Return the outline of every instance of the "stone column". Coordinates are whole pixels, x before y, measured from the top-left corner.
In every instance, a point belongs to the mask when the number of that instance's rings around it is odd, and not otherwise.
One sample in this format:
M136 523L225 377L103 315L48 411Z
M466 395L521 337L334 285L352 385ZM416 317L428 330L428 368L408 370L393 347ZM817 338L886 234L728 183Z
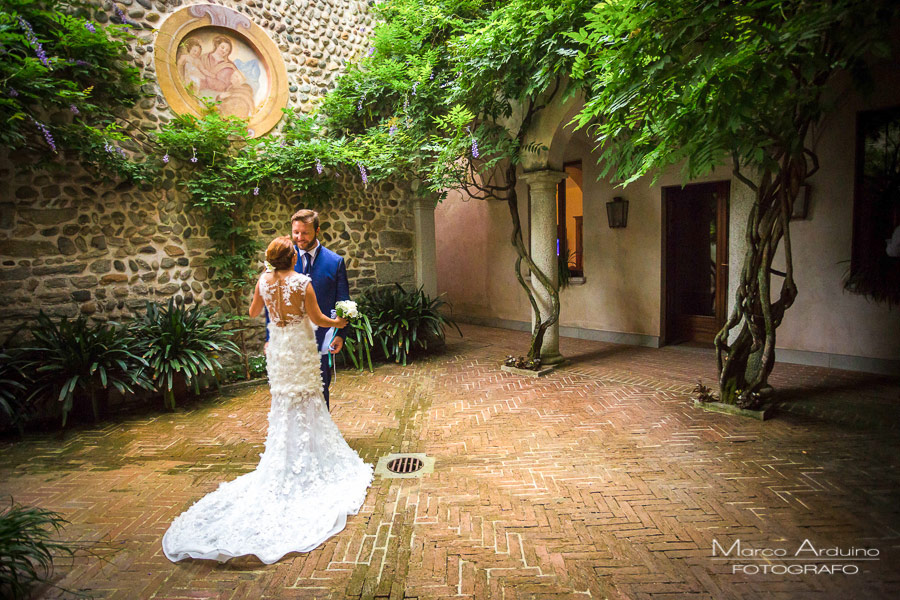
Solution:
M417 287L423 286L425 294L433 298L437 295L436 250L435 219L435 200L430 198L414 198L415 249L415 261L416 283Z
M530 233L530 250L532 259L536 265L554 284L558 284L557 239L557 184L566 177L566 173L550 170L543 170L523 174L521 178L529 185L530 211L531 228ZM557 320L546 330L540 354L543 364L555 364L564 360L559 351L559 325ZM549 314L551 305L550 296L534 275L532 275L532 285L541 315L532 315L533 327L539 317L546 318Z

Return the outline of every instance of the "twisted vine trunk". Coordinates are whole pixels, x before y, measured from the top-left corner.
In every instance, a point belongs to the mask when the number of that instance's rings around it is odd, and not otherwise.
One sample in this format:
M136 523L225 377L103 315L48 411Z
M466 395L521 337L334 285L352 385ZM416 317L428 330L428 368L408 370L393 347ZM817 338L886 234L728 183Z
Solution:
M765 170L758 185L748 181L736 171L737 175L755 191L755 199L748 221L745 237L747 248L733 307L727 321L715 338L719 378L720 398L722 402L748 408L758 408L773 391L768 381L775 359L776 330L798 294L793 275L792 253L789 223L793 205L803 183L817 168L816 156L807 150L779 157L779 170ZM771 267L781 239L784 243L785 272L777 271ZM772 275L782 279L778 295L773 300ZM812 158L813 170L808 169L808 158Z
M515 265L515 273L518 281L525 291L527 295L536 319L533 329L531 342L527 358L532 359L539 358L544 337L548 328L559 319L560 308L558 288L553 284L549 277L540 270L532 260L523 240L521 223L518 210L518 201L516 189L517 178L515 165L511 164L506 167L506 182L509 187L507 201L513 225L513 230L511 241L518 255ZM546 319L542 319L538 304L533 291L522 272L522 266L523 262L546 291L551 301L550 313Z

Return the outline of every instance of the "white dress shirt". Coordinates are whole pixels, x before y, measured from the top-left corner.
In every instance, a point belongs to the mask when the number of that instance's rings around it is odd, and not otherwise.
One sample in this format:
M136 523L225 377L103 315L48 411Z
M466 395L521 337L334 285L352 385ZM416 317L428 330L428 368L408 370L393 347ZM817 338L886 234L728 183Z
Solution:
M317 240L316 246L310 251L305 251L298 248L299 254L300 265L302 270L304 262L303 256L308 254L309 258L309 270L311 273L312 266L316 258L318 251L321 245Z

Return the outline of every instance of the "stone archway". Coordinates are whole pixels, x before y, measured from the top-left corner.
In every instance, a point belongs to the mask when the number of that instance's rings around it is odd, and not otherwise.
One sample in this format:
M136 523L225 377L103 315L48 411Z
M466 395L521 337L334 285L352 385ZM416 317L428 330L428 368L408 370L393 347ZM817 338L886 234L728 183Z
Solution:
M553 102L538 114L526 135L523 142L524 147L532 146L546 148L541 152L526 153L522 159L522 167L525 173L548 169L561 170L566 145L576 131L569 123L580 112L584 104L584 97L580 94L570 98L563 102Z

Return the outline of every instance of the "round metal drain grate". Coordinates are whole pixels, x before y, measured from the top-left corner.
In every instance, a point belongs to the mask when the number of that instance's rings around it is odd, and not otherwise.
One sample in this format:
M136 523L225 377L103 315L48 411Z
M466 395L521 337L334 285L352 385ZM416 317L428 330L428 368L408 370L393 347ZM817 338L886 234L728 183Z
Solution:
M409 456L403 456L405 457L395 458L387 463L387 468L390 472L402 474L414 473L423 468L424 464L422 460L418 458Z

